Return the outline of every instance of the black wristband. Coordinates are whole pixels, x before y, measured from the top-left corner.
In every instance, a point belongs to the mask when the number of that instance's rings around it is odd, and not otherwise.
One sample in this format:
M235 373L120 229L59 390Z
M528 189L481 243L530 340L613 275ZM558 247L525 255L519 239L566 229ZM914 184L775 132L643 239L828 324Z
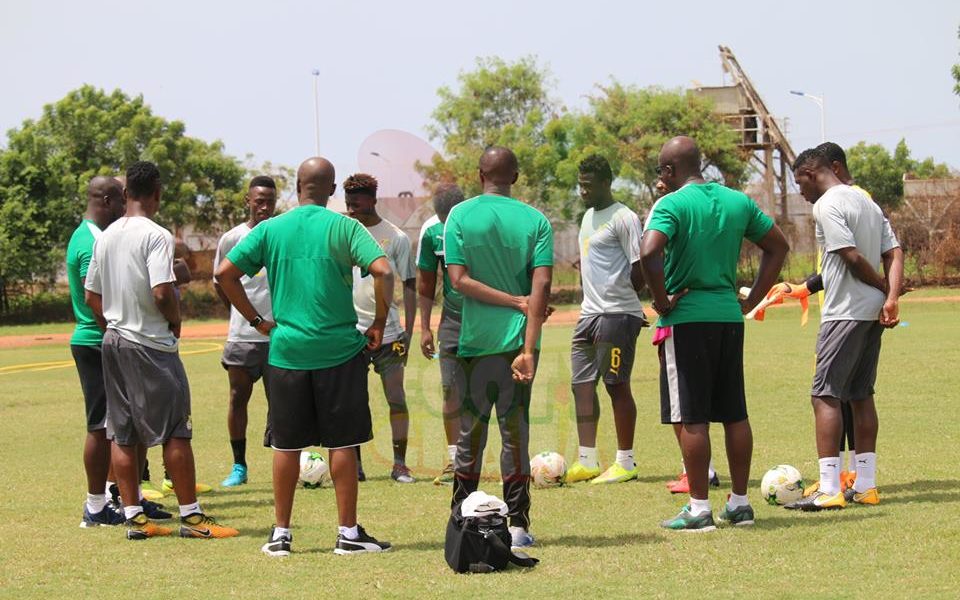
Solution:
M253 320L249 321L249 325L254 328L257 328L260 324L264 322L264 320L262 316L258 314Z

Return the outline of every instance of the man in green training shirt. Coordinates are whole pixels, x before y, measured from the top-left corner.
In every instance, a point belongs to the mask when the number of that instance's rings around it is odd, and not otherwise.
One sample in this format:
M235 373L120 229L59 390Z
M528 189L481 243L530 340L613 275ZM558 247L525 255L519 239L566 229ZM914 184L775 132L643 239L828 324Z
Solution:
M459 423L460 392L456 387L456 379L459 366L457 354L461 325L462 295L452 287L444 257L443 241L444 225L452 208L465 199L462 191L456 184L440 187L433 199L435 214L423 224L419 238L417 265L419 271L418 290L421 327L421 351L427 359L439 358L442 394L442 411L447 448L448 460L440 475L434 479L434 485L453 484L454 467ZM443 292L443 305L436 343L431 328L431 314L435 297L438 269L442 270Z
M656 173L670 193L657 200L648 219L641 247L641 264L660 319L654 339L659 345L661 368L661 421L680 431L678 436L690 487L690 501L677 516L660 524L667 530L711 531L715 526L708 498L708 467L710 460L709 422L721 422L724 427L733 490L719 520L736 525L751 525L755 518L746 495L752 451L752 433L747 415L743 374L743 315L753 308L776 281L789 247L780 229L745 194L702 179L700 152L692 138L681 136L669 140L662 148ZM763 252L754 289L742 304L737 297L736 273L743 237L758 245Z
M529 407L532 381L535 375L540 335L545 316L552 277L553 253L553 230L543 213L511 197L511 188L518 178L518 162L512 151L503 147L491 147L480 157L479 172L483 193L454 207L445 224L444 241L445 257L452 286L464 296L458 355L462 363L463 400L456 457L452 506L460 503L478 487L489 420L495 407L502 440L501 465L504 500L507 505L512 545L521 549L535 544L529 532Z
M368 361L363 352L364 347L374 349L381 345L390 300L393 296L393 274L381 248L360 222L325 208L335 188L335 167L319 156L304 162L297 171L298 208L258 224L228 255L216 269L216 278L233 307L259 332L270 337L268 415L269 442L274 450L273 477L276 523L261 550L269 556L289 556L291 548L290 520L298 477L300 451L317 444L328 448L331 474L334 481L339 521L338 538L333 552L340 554L389 551L390 544L373 538L357 523L357 457L355 447L373 439L367 384ZM364 334L358 331L352 291L354 265L373 276L377 309L371 326ZM252 276L266 267L275 324L258 314L240 282L242 275Z
M71 351L78 373L84 397L87 427L83 458L87 478L88 492L80 527L123 524L124 516L107 504L110 500L106 485L110 464L110 441L106 435L106 399L103 375L101 345L104 331L96 320L93 311L86 305L84 285L95 242L104 229L124 214L123 187L117 179L105 176L97 176L90 181L87 188L87 209L83 220L71 236L66 253L66 268L76 326L70 341Z

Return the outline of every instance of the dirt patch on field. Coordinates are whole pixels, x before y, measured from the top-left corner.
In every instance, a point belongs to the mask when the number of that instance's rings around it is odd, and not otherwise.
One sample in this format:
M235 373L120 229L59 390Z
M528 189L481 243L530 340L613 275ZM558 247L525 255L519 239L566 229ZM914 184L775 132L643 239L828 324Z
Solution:
M41 345L68 344L71 334L66 332L56 334L41 334L0 336L0 348L8 349ZM225 321L220 323L186 324L182 331L182 339L226 338L228 325ZM579 317L579 310L566 310L553 313L549 319L546 325L566 325L575 324ZM921 303L933 303L960 302L960 296L910 297L903 297L902 302L906 304ZM784 304L771 306L772 309L785 308L795 308L796 302L789 302ZM652 323L657 315L649 308L646 308L647 319ZM435 313L432 320L435 330L440 316Z

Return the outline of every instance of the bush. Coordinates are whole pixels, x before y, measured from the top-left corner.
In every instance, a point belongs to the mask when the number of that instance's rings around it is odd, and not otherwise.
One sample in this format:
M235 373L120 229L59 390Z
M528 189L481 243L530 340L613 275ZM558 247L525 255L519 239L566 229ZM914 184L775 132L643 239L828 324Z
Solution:
M0 324L5 325L24 324L50 322L68 322L73 321L73 315L70 296L69 292L53 290L51 291L43 291L30 295L22 295L12 296L9 300L9 310L0 314Z

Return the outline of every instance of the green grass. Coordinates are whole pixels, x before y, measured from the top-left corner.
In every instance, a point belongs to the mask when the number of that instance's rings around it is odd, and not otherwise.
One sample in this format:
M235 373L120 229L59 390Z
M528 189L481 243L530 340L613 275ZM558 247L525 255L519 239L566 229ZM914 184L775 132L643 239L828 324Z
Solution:
M960 303L918 303L902 307L907 326L885 333L878 386L881 427L878 464L882 504L825 514L796 514L761 503L756 484L766 469L781 462L796 465L809 480L817 478L812 416L808 398L816 324L800 329L796 310L771 310L765 323L747 323L746 370L749 404L756 442L750 494L758 515L755 528L691 536L660 530L656 523L674 513L685 500L666 493L663 483L679 471L679 454L670 429L659 424L657 364L647 330L641 335L633 380L638 409L636 445L641 481L599 488L584 485L533 492L533 531L538 537L538 568L484 576L453 575L443 560L443 537L450 491L427 483L442 465L444 448L439 412L437 367L416 354L411 360L406 384L412 413L410 464L423 482L408 487L388 480L390 447L386 408L378 381L370 380L376 439L363 453L370 481L361 485L360 517L370 532L395 543L395 553L341 558L331 553L336 523L332 489L299 490L294 513L295 556L271 561L258 552L273 520L269 452L254 445L264 423L264 397L259 389L251 403L250 485L201 497L205 510L243 532L240 538L214 541L163 539L127 543L119 529L79 530L84 487L81 459L83 409L73 365L40 372L0 375L0 596L22 598L140 595L186 597L507 597L838 597L954 597L960 586L960 479L956 465L960 415L956 394L960 377ZM572 460L577 444L569 386L569 326L548 327L532 407L531 451L558 450ZM197 465L200 480L216 484L226 475L231 462L225 424L227 382L216 351L183 356L192 387ZM17 364L71 360L66 346L0 350L0 368ZM611 461L615 444L611 417L604 397L599 445L604 465ZM713 443L725 494L729 487L721 438ZM495 470L499 438L492 429L486 457L489 472ZM184 353L209 347L191 339L183 344ZM489 480L483 489L498 495L498 483ZM159 478L159 451L149 453Z

